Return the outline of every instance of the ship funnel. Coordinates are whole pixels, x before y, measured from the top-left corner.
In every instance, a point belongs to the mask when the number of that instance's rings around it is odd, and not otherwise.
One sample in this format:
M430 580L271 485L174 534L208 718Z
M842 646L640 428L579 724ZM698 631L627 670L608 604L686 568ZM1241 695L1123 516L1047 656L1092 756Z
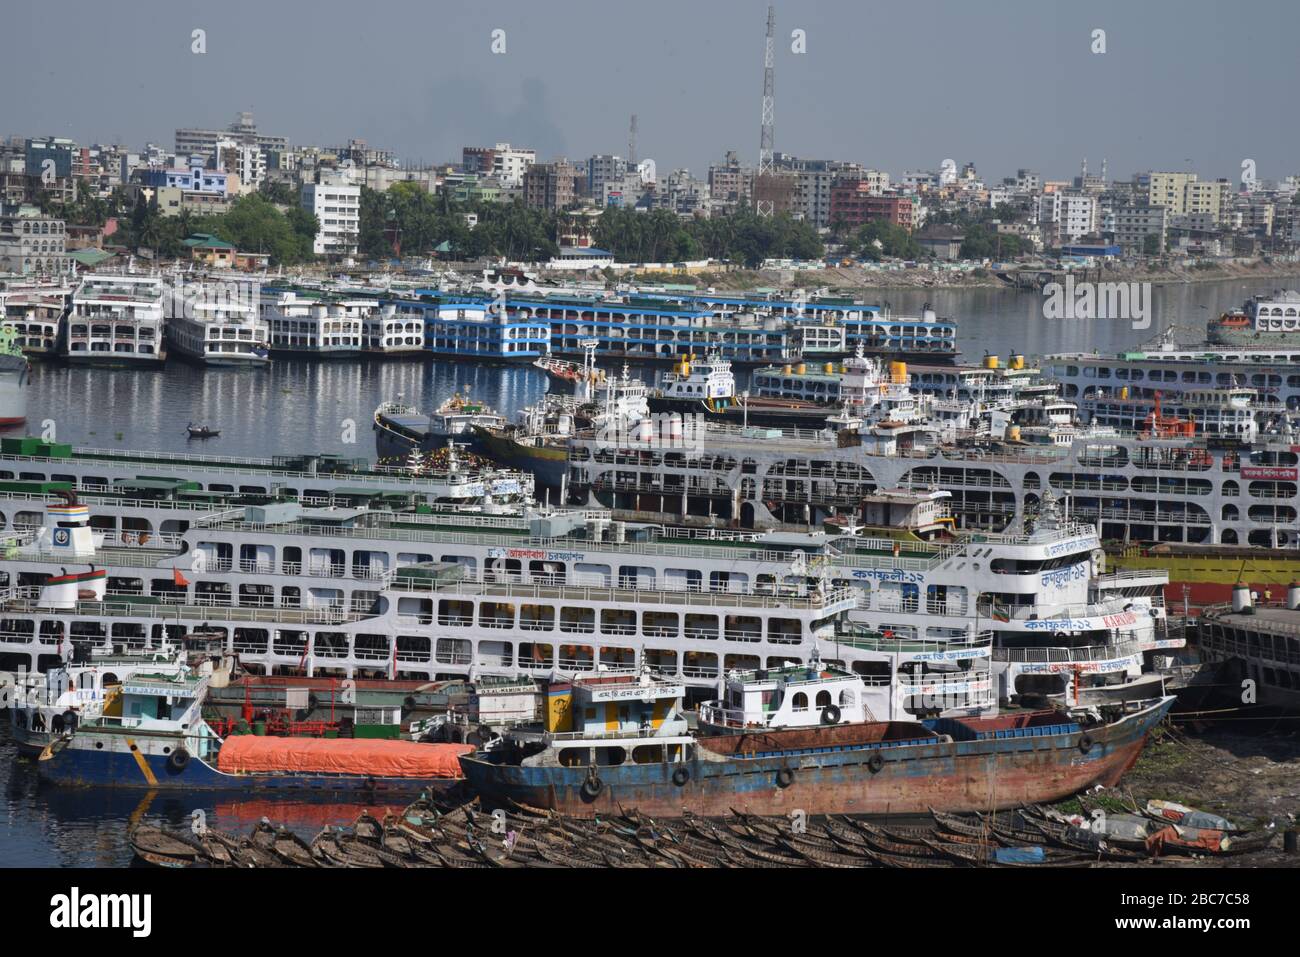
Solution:
M1244 582L1238 582L1233 586L1232 595L1232 611L1235 613L1249 613L1253 612L1253 599L1249 588Z
M1291 610L1300 610L1300 582L1293 582L1288 586L1287 599L1287 608Z

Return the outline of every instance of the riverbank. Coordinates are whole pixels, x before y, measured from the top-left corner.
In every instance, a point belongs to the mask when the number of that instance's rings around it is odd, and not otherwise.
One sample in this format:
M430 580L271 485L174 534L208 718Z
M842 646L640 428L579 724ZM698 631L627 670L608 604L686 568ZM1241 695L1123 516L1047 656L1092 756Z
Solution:
M689 282L700 288L740 291L776 288L827 288L831 293L854 294L867 290L912 289L968 289L1013 288L990 268L947 264L900 269L867 266L829 267L822 269L776 269L705 272L686 277L665 273L637 273L635 279L639 282ZM1280 261L1259 259L1223 262L1181 261L1162 264L1108 264L1103 267L1103 281L1124 282L1149 282L1157 285L1207 282L1238 281L1260 285L1260 291L1266 291L1279 279L1300 277L1300 262L1294 260Z
M1168 800L1225 817L1238 827L1252 829L1275 823L1279 835L1267 850L1234 857L1172 858L1162 861L1164 865L1219 867L1295 866L1300 860L1283 852L1281 832L1295 825L1300 807L1300 734L1286 727L1251 734L1214 729L1194 733L1183 727L1163 727L1154 734L1139 759L1116 788L1095 792L1062 804L1063 809L1087 811L1097 807L1112 813L1128 812L1152 799Z

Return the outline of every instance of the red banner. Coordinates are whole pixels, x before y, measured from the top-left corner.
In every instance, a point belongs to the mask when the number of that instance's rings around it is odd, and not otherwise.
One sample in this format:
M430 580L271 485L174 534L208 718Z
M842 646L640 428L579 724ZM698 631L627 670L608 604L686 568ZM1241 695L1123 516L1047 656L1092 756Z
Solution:
M1294 468L1278 467L1256 467L1242 466L1240 470L1241 478L1249 480L1255 479L1274 480L1296 480L1298 469Z

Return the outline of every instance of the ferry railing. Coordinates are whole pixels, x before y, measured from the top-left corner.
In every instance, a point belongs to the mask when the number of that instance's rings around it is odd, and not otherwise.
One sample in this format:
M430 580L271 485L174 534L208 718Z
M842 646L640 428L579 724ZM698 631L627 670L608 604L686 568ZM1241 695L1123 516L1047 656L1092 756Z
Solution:
M927 638L887 637L880 633L856 628L850 628L840 632L832 638L822 639L827 642L833 641L837 644L861 650L905 654L928 654L958 651L967 651L980 656L991 648L994 636L991 631L959 635L948 638Z
M166 621L262 622L295 624L341 624L363 620L365 615L347 613L333 608L271 609L212 604L208 606L191 601L186 604L107 601L79 601L70 609L39 608L35 600L19 598L6 604L5 610L17 613L69 613L81 617L143 618Z
M1149 613L1144 606L1136 605L1131 598L1119 597L1107 601L1090 603L1057 604L1051 603L1051 613L1044 613L1039 605L1011 607L1003 611L1013 621L1061 622L1067 625L1071 619L1090 618L1118 615L1127 611L1139 616L1145 616Z
M1011 663L1079 663L1118 659L1141 654L1141 644L1136 641L1121 641L1113 644L1066 647L993 648L993 661Z
M395 578L388 587L395 591L449 595L522 598L641 604L665 604L706 607L812 610L834 606L857 606L857 590L849 587L831 589L823 594L778 597L735 592L703 592L684 589L623 589L577 585L547 586L528 584L491 584L479 582L441 582L408 578Z
M1099 576L1094 580L1097 587L1102 588L1128 581L1163 577L1168 579L1168 572L1160 569L1118 569Z
M436 481L456 485L482 482L486 473L503 477L506 470L496 469L455 473L432 473L428 475L413 475L398 468L389 469L373 468L363 472L307 472L276 467L270 460L246 457L222 456L207 456L197 460L190 455L160 451L143 454L125 450L77 448L72 459L41 456L5 455L2 460L67 466L70 462L101 461L108 463L135 463L145 466L162 462L173 463L187 473L226 474L233 470L254 470L261 477L334 482L343 486L368 485L401 487L403 492L420 494Z
M1279 650L1267 646L1257 638L1245 640L1202 629L1197 643L1203 648L1246 660L1265 660L1292 665L1300 664L1300 652L1285 649ZM1300 637L1300 630L1297 626L1279 622L1266 622L1258 629L1262 635L1281 638Z

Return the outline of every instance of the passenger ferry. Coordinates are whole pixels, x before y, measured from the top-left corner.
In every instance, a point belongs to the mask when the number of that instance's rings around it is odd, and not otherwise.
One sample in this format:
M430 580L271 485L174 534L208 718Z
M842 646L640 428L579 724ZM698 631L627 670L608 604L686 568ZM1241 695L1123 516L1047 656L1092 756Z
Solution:
M140 367L162 365L166 358L164 301L165 289L163 279L153 276L91 274L84 277L73 293L71 311L67 322L68 334L62 353L69 362Z
M219 367L253 368L267 366L270 361L269 326L253 303L209 300L202 290L187 286L176 289L170 297L173 303L167 324L167 337L178 354L201 365Z
M201 507L86 493L98 501L95 556L78 555L108 578L103 599L78 601L70 612L43 609L36 593L72 563L41 550L39 541L59 539L69 520L36 494L8 499L17 524L4 571L14 599L0 611L0 664L47 671L79 642L94 646L127 642L144 649L201 630L259 674L412 680L585 673L644 664L695 687L712 688L723 669L779 666L817 654L869 679L905 681L920 706L983 711L1022 696L1106 694L1139 678L1153 653L1182 644L1163 613L1163 574L1104 576L1095 531L1045 516L1030 536L967 536L931 542L831 531L753 535L609 523L601 512L540 509L523 515L477 516L408 510L305 507L291 502L238 506L234 495Z
M1300 584L1294 581L1287 586L1256 596L1244 582L1234 585L1230 602L1206 608L1198 621L1197 647L1201 661L1219 666L1216 700L1234 707L1253 706L1272 712L1294 715L1300 711ZM1254 682L1248 701L1242 692L1247 680Z
M443 297L437 304L424 307L426 344L428 350L435 355L489 362L535 362L550 350L550 322L541 317L534 316L530 310L513 303L503 304L503 300L481 301L470 298Z
M0 326L13 332L23 353L33 359L56 357L60 354L73 288L65 285L33 281L29 282L10 282L0 285Z
M1171 326L1146 347L1109 356L1098 353L1076 353L1048 355L1041 360L1045 373L1062 385L1062 397L1079 403L1104 393L1151 397L1159 389L1167 401L1176 402L1179 392L1249 388L1254 392L1252 403L1260 426L1284 411L1300 411L1300 342L1287 324L1297 322L1292 314L1300 305L1295 299L1255 297L1240 314L1209 322L1206 342L1179 345ZM1250 331L1230 334L1223 332L1229 319Z
M1208 324L1207 335L1209 342L1219 345L1249 347L1268 344L1300 347L1300 293L1292 290L1280 290L1268 295L1257 295L1247 300L1241 310L1227 313Z
M425 320L418 310L401 309L394 301L385 300L378 303L376 308L363 312L363 347L368 354L384 356L414 356L426 354Z
M263 320L270 333L270 349L273 354L320 358L347 358L359 356L363 352L365 318L378 309L377 302L369 299L346 299L307 289L293 288L264 295L260 306Z

